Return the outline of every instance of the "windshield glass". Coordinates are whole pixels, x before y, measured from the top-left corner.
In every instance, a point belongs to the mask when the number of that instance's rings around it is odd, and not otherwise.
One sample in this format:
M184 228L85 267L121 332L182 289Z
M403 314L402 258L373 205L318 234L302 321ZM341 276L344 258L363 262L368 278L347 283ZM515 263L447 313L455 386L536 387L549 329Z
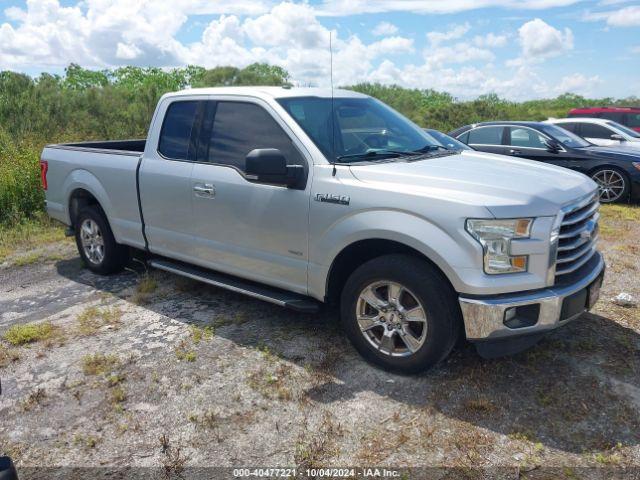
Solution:
M439 142L403 116L384 104L372 98L334 98L333 103L334 116L332 122L332 99L316 97L279 98L279 102L309 136L330 162L371 160L377 154L386 158L399 157L411 152L426 152L433 149L443 149Z
M449 149L460 150L472 150L472 148L460 141L452 137L437 130L431 129L425 129L426 132L434 138L444 147Z
M573 133L554 125L544 125L542 128L543 131L554 139L561 143L563 145L570 148L581 148L589 146L593 144L578 136Z
M640 138L640 133L637 132L623 125L616 122L610 121L607 124L623 132L627 135L633 138Z

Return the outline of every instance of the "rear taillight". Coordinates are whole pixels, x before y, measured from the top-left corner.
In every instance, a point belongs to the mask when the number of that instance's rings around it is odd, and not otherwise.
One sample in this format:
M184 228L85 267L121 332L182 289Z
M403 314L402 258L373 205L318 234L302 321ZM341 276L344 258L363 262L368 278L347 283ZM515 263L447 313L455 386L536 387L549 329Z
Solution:
M48 186L47 182L48 162L43 160L40 160L41 180L43 190L47 190Z

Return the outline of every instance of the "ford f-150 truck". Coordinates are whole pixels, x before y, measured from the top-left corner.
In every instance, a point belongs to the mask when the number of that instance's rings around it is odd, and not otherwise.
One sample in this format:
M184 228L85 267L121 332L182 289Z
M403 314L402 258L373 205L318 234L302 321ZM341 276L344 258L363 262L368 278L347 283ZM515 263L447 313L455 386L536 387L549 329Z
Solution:
M490 356L518 351L533 344L549 331L578 317L597 301L605 265L596 248L599 203L596 184L583 174L531 161L445 147L412 122L379 101L351 91L307 88L245 88L190 89L161 97L145 140L72 143L46 146L40 164L48 214L69 226L68 232L75 235L79 253L89 269L101 275L120 271L136 250L153 267L302 311L315 312L323 302L338 305L345 333L362 356L387 369L404 372L422 371L445 358L462 335L475 344L481 355Z

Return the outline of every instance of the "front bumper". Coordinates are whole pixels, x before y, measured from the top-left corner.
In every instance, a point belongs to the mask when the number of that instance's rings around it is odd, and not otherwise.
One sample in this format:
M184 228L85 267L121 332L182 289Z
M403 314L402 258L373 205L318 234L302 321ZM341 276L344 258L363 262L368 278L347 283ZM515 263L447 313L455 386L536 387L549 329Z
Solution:
M586 273L582 274L579 280L569 285L557 286L540 290L487 297L460 297L459 299L465 326L467 340L477 342L507 339L519 336L540 334L556 328L579 316L590 308L596 302L605 267L604 261L600 253L596 252ZM507 310L518 315L518 311L523 311L524 321L518 323L518 318L506 322L512 325L519 323L524 326L515 328L505 325Z

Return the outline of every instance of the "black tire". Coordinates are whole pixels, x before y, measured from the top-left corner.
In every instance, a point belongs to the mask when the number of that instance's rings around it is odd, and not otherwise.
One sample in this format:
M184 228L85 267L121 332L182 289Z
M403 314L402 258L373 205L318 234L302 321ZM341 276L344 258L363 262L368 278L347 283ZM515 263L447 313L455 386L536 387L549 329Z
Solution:
M87 268L96 273L103 275L113 274L123 270L129 259L129 250L126 246L116 243L114 236L107 220L101 208L95 205L90 205L81 209L76 220L75 227L75 236L77 248L82 259ZM96 224L104 246L102 260L98 261L89 258L83 246L82 239L82 227L88 219Z
M350 341L363 357L372 363L390 371L407 374L421 372L435 365L448 356L459 338L462 324L457 295L441 272L428 262L410 255L394 254L376 258L364 264L354 271L347 281L342 292L340 309L342 325ZM394 282L405 288L421 305L426 317L426 335L420 348L404 356L392 356L376 348L360 329L357 318L358 299L365 288L377 282ZM383 330L387 327L376 326ZM401 340L395 339L396 344Z
M626 173L618 168L612 167L599 167L591 172L590 177L600 186L600 182L595 178L599 175L603 175L605 171L606 172L611 171L617 173L620 177L624 183L624 187L621 194L614 200L608 200L604 198L602 193L600 190L600 203L617 203L624 202L628 201L631 185L630 179Z

